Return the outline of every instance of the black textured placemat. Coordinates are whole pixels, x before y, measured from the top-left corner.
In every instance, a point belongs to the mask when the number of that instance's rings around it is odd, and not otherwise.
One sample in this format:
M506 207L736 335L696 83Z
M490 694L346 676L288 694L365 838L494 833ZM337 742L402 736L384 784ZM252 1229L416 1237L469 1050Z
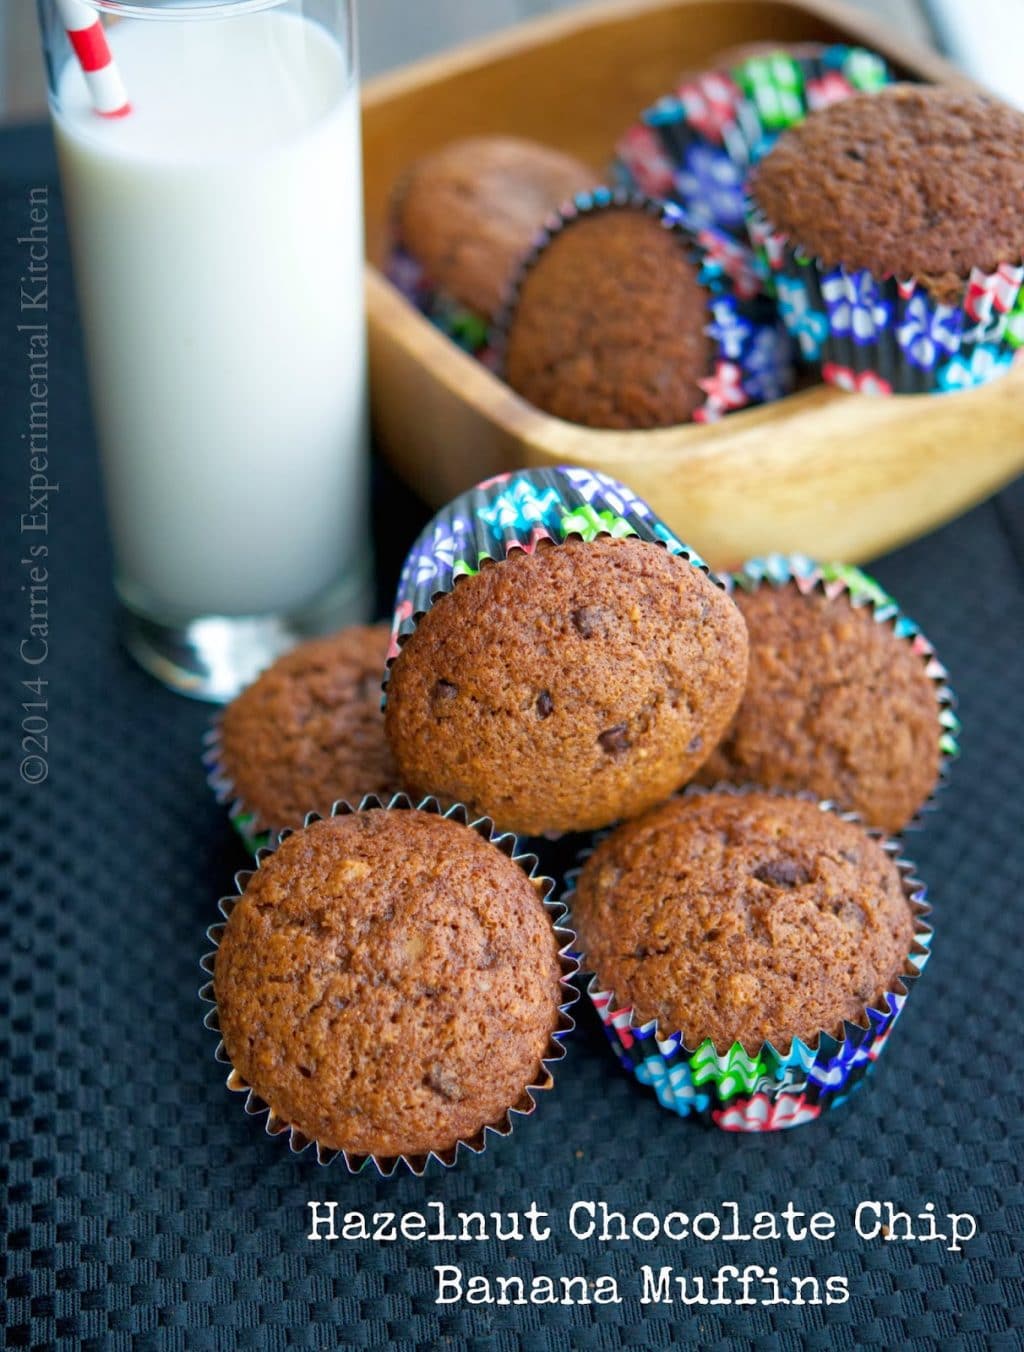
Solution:
M2 419L4 680L3 879L11 885L0 922L0 1064L6 1231L4 1331L6 1346L126 1348L349 1347L533 1349L697 1346L715 1348L1019 1346L1024 1319L1020 988L1024 584L1021 572L1021 488L878 564L876 572L939 647L961 695L965 750L939 815L910 848L932 888L937 928L933 959L875 1076L847 1107L791 1134L739 1137L682 1124L615 1068L593 1019L585 1016L553 1093L515 1134L446 1174L435 1163L423 1180L324 1170L263 1135L225 1088L196 996L205 930L244 855L204 784L198 745L210 711L165 692L127 660L115 644L107 553L59 202L50 188L49 323L49 534L19 530L27 504L28 357L18 309L30 188L53 176L45 137L0 136L0 415ZM567 1236L564 1211L575 1199L603 1200L628 1212L699 1211L737 1200L746 1214L786 1204L835 1213L840 1233L833 1243L582 1243ZM524 1209L533 1201L554 1216L548 1243L309 1243L307 1201L328 1199L344 1210L421 1209L431 1200L466 1209ZM640 1264L708 1277L726 1263L777 1265L780 1276L846 1274L852 1295L845 1305L641 1306ZM432 1266L444 1262L485 1274L618 1276L621 1305L436 1306ZM866 1243L851 1231L852 1207L869 1198L977 1214L981 1233L959 1254L936 1243ZM383 593L421 519L420 509L381 471L376 492ZM48 778L33 786L20 779L22 705L38 699L21 681L46 679ZM19 654L30 621L26 545L47 543L47 659L32 667Z

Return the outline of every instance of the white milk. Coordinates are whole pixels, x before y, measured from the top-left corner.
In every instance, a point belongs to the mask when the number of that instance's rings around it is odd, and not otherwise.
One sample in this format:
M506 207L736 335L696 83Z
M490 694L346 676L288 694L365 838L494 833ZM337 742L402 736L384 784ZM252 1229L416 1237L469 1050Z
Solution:
M72 61L61 76L54 119L116 556L119 588L129 604L166 620L285 611L303 605L365 559L366 378L358 95L339 47L326 31L301 17L270 11L223 20L130 22L108 30L134 109L125 119L103 120L90 109L80 71Z

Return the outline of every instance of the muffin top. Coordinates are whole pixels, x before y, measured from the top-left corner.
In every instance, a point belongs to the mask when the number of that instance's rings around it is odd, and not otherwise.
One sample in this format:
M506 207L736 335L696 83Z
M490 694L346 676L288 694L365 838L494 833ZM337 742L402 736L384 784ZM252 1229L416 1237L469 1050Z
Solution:
M327 1147L383 1157L442 1151L501 1119L537 1079L562 1000L557 942L537 885L505 854L460 823L417 811L377 809L319 821L289 837L252 877L231 913L216 958L214 984L224 1045L236 1070L284 1120Z
M840 1035L843 1019L865 1024L867 1007L876 1005L903 975L913 943L914 921L895 863L864 830L805 800L768 795L713 793L673 799L604 839L582 869L572 916L585 966L619 1002L632 1004L640 1023L656 1018L661 1035L680 1031L691 1050L710 1037L721 1054L737 1041L753 1056L765 1040L785 1051L794 1036L813 1043L821 1030Z
M396 228L401 243L421 264L432 284L489 320L497 315L515 267L548 217L578 192L597 186L599 180L591 169L567 153L523 139L499 136L479 136L454 141L422 159L411 168L395 199Z
M692 775L727 727L740 701L746 673L746 635L741 615L729 597L699 569L658 545L631 538L540 544L533 553L518 552L461 580L422 617L391 667L384 723L403 779L417 791L459 801L493 817L500 827L528 834L594 828L640 812L665 797Z
M993 272L1000 263L1020 263L1024 250L1024 115L990 96L943 86L894 85L875 93L858 94L813 113L804 123L785 132L752 176L752 194L772 225L826 265L867 270L878 276L914 277L925 284L938 302L956 304L973 266Z
M381 710L381 686L390 634L388 625L351 627L329 637L307 641L280 658L225 709L222 725L223 766L246 807L254 811L263 830L301 825L308 810L327 812L337 798L358 802L368 792L390 797L400 786L384 732Z
M638 429L686 423L706 398L698 383L711 370L713 347L705 329L708 322L707 297L682 237L640 208L616 207L577 217L547 243L523 276L506 332L504 374L511 387L541 410L569 421L599 428Z
M871 606L853 607L847 592L830 599L816 589L805 594L791 583L782 586L762 585L750 593L737 587L734 598L747 623L750 648L747 688L734 725L700 771L701 782L755 783L790 790L808 790L857 812L870 823L893 833L903 828L930 795L939 777L941 732L936 688L919 653L888 624L876 620Z

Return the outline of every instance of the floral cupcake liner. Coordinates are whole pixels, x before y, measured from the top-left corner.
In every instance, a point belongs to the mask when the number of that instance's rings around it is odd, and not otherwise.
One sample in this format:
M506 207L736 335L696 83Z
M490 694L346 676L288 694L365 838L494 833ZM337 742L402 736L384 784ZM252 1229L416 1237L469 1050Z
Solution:
M272 845L274 832L262 824L256 811L247 805L239 793L226 766L223 750L222 716L218 715L204 735L202 757L207 781L218 803L227 808L229 820L249 852L253 854Z
M401 648L423 616L439 598L453 590L461 578L476 575L485 564L502 562L513 551L533 552L542 541L557 545L571 539L593 540L600 536L637 537L682 557L720 584L701 557L682 543L640 498L624 485L598 471L575 467L525 469L488 479L460 495L439 510L415 542L406 559L398 583L385 682L385 699L389 671Z
M866 1007L862 1024L844 1021L841 1037L822 1031L811 1043L795 1038L787 1052L765 1042L753 1056L738 1043L720 1051L709 1038L693 1048L687 1047L679 1030L662 1030L655 1020L640 1023L632 1006L618 1002L614 993L603 986L597 973L585 988L618 1063L653 1091L661 1105L683 1118L692 1118L728 1131L757 1132L780 1130L806 1124L845 1102L860 1085L881 1054L930 953L932 930L925 918L931 914L924 883L915 876L914 865L900 856L900 843L866 826L865 831L894 859L906 897L914 915L915 931L905 973L875 1007ZM579 854L578 867L568 874L565 899L571 924L572 906L580 871L604 833ZM712 790L690 785L682 796L721 792L742 795L762 789L722 784ZM830 802L820 802L819 808L862 826L856 814L839 812ZM582 971L587 969L585 953L579 954Z
M892 81L892 75L882 57L862 48L829 44L812 53L780 51L752 57L727 70L711 71L688 80L644 112L640 120L626 131L618 143L612 176L618 184L678 203L692 228L714 227L748 248L745 201L746 180L752 166L764 156L782 131L804 120L809 113L857 92L875 90Z
M489 339L489 325L487 320L432 284L420 263L402 247L396 245L389 256L386 267L386 276L410 303L457 346L487 365L493 365Z
M868 270L829 266L804 252L771 224L759 207L750 201L748 225L761 270L777 297L780 316L799 348L804 361L819 368L824 381L849 391L878 395L952 392L981 386L1008 369L1024 340L1024 264L1006 262L990 273L974 268L956 305L939 304L925 285L912 278L877 277Z
M245 1096L244 1110L248 1116L265 1117L265 1133L274 1137L287 1134L291 1151L297 1155L314 1146L317 1163L325 1167L340 1156L352 1174L370 1167L387 1178L402 1164L419 1177L434 1158L447 1169L456 1163L461 1151L482 1154L491 1136L510 1136L518 1119L533 1115L539 1095L554 1086L552 1067L566 1056L564 1041L576 1025L569 1011L580 995L572 982L579 965L572 951L575 936L563 924L567 914L564 902L551 900L554 880L539 874L537 855L519 851L517 837L510 833L498 833L489 817L472 818L464 805L457 804L445 809L432 797L414 804L404 793L385 801L374 795L366 795L356 807L341 799L332 806L330 817L371 810L394 811L413 810L432 813L465 824L521 867L533 884L549 916L558 941L563 999L559 1005L559 1018L536 1078L525 1087L519 1100L496 1121L485 1125L473 1137L461 1139L448 1149L420 1155L381 1156L356 1154L323 1146L279 1115L262 1099L233 1066L222 1038L218 1042L214 1059L230 1068L226 1081L228 1090ZM245 870L235 875L236 894L221 899L217 906L224 919L206 931L214 950L203 955L200 966L209 977L199 991L200 999L210 1007L203 1018L204 1026L219 1034L220 1026L213 979L218 948L228 919L255 870ZM293 831L281 831L276 842L256 854L256 870ZM322 819L322 814L310 812L305 819L305 826Z
M496 371L503 376L507 335L525 278L553 239L582 219L609 211L642 209L675 235L698 271L700 283L706 288L708 321L704 330L716 345L711 369L698 383L706 398L693 414L694 422L711 422L740 408L781 398L791 389L793 377L792 346L774 308L760 293L761 285L747 252L725 233L708 228L692 233L679 207L626 189L600 189L579 195L542 230L511 285L508 300L496 323L492 342Z
M933 791L903 831L919 829L924 825L924 817L936 808L938 795L948 782L952 766L960 754L959 738L961 725L956 713L957 698L949 683L948 672L939 659L934 648L914 621L901 610L897 602L870 576L854 566L837 563L818 563L805 556L775 554L749 560L737 571L720 576L727 591L755 591L763 585L778 587L792 585L805 596L816 590L831 600L845 593L854 608L870 607L875 621L890 628L896 637L909 643L923 664L927 675L934 685L937 704L937 736L940 755L939 778Z

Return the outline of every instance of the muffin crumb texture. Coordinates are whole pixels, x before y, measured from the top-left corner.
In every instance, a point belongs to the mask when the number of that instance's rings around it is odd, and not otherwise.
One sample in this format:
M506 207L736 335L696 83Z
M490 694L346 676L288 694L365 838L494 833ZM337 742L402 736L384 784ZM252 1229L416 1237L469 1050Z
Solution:
M938 694L921 656L887 624L876 620L871 606L854 607L845 592L830 600L818 590L802 594L794 584L777 587L765 584L750 592L737 587L734 598L747 624L750 647L748 686L734 724L698 774L702 783L753 783L792 791L807 790L858 812L867 822L890 832L900 831L928 799L940 775L940 732Z
M783 134L752 176L752 194L772 225L827 267L866 269L878 277L913 277L925 283L938 303L957 304L973 266L992 273L1000 263L1021 263L1024 249L1024 115L992 96L943 86L894 85L876 92L858 94L826 107Z
M599 180L590 168L572 156L542 144L515 137L483 136L455 140L415 163L397 195L396 222L399 239L407 251L420 262L430 282L488 320L496 318L516 266L548 218L577 193L597 187Z
M391 667L385 724L402 776L418 793L433 793L492 816L500 827L526 834L594 828L638 813L668 796L696 771L730 723L740 701L746 674L746 635L742 617L730 598L699 569L657 545L630 538L601 537L519 552L460 581L423 616Z
M787 1051L794 1036L813 1044L821 1030L840 1036L844 1019L864 1026L867 1006L878 1006L907 970L915 923L894 862L866 831L807 800L763 794L710 793L677 798L620 828L600 844L581 871L572 917L585 969L595 971L602 988L613 992L618 1004L634 1006L638 1023L656 1019L662 1035L680 1031L691 1050L710 1037L720 1053L737 1041L753 1056L765 1041Z
M287 838L254 874L228 920L215 963L215 992L226 1051L238 1072L283 1119L326 1147L385 1158L442 1151L500 1121L508 1108L524 1104L526 1087L538 1080L562 1000L557 939L537 886L510 858L464 825L420 811L377 809L319 821Z
M264 829L300 826L310 809L327 813L338 798L358 804L365 794L375 793L386 799L399 790L397 773L384 733L381 705L381 686L390 634L389 625L353 626L331 636L305 642L276 661L225 710L222 727L223 765L239 796Z
M705 330L708 323L707 296L679 235L642 210L621 208L575 219L548 243L524 275L506 337L505 376L510 386L539 409L569 421L598 428L632 429L668 426L687 422L706 397L697 382L711 372L713 348Z

